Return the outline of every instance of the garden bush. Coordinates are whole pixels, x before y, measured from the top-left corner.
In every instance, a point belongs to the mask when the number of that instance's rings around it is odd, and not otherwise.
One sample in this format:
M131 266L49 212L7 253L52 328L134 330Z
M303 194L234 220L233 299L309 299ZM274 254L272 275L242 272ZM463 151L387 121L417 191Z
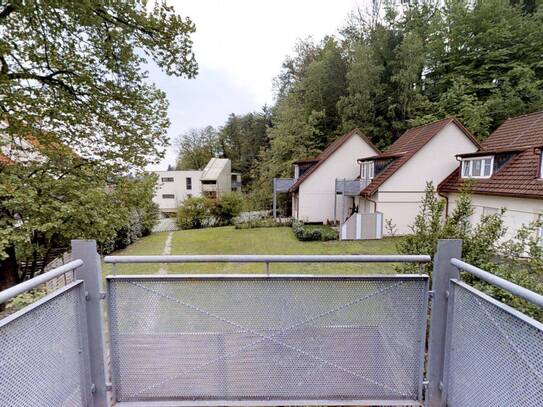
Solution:
M241 229L264 228L271 227L292 226L292 219L275 219L268 217L267 218L263 218L243 220L237 219L233 222L236 229Z
M302 221L294 220L292 223L292 229L296 237L301 241L323 241L338 240L338 232L334 229L327 225L305 225Z
M211 208L214 202L209 199L204 197L187 197L178 209L177 216L177 224L182 229L197 229L208 225L211 217Z
M438 198L434 186L429 182L419 213L411 227L412 234L399 241L397 248L400 254L427 254L434 257L439 239L462 239L462 257L464 261L538 293L543 293L543 255L537 231L541 224L537 222L521 227L512 239L503 241L506 231L503 219L503 210L496 214L483 216L475 226L469 221L474 211L468 184L462 192L457 205L447 218L443 220L444 202ZM463 280L478 289L511 306L543 322L543 311L536 306L482 281L467 273L462 273ZM398 266L399 271L412 273L417 270L411 265ZM433 266L430 262L424 266L426 272L431 276Z
M242 195L240 193L233 192L222 195L220 199L212 203L210 207L210 213L213 218L213 224L217 226L228 225L232 224L234 218L236 218L241 212L244 204Z

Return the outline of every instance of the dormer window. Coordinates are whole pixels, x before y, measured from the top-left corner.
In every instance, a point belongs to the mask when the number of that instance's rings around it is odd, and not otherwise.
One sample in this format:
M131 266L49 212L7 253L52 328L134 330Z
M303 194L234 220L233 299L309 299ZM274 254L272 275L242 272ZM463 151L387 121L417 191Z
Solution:
M364 162L360 163L361 168L360 177L363 179L373 179L374 177L374 162L372 161L368 161Z
M490 178L492 174L494 157L492 156L487 156L485 157L480 157L465 159L462 160L462 178Z

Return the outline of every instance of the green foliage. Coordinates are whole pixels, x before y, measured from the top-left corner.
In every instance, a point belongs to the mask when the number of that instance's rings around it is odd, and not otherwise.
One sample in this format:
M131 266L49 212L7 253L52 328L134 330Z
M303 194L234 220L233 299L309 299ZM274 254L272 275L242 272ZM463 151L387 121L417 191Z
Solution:
M33 303L43 297L47 294L46 288L42 286L28 291L24 293L19 295L7 303L6 310L9 315Z
M445 201L439 198L432 183L427 183L425 194L414 222L410 227L412 233L398 243L398 252L402 254L428 254L434 256L437 245L438 239L463 239L463 259L477 266L483 260L490 261L497 251L500 239L505 235L505 229L503 225L502 213L485 216L481 218L480 222L473 226L470 220L473 214L469 185L464 188L456 205L449 216L445 219L444 213ZM425 265L425 271L430 274L433 267L432 263ZM413 266L401 266L400 269L413 271Z
M177 223L180 228L185 229L195 229L213 226L223 226L232 224L234 219L240 214L243 208L243 197L240 193L232 192L221 196L220 199L215 200L204 197L190 197L184 200L177 212Z
M297 220L293 220L292 225L292 229L294 234L298 240L303 241L329 241L338 239L338 232L334 229L327 225L306 225L302 222Z
M243 221L238 219L234 221L234 225L236 229L245 229L264 228L277 227L292 226L292 219L282 220L274 219L269 217L261 218L245 220Z
M188 197L183 202L178 209L177 216L177 224L182 229L196 229L204 227L208 225L211 214L211 209L213 202L209 199L205 197Z
M210 213L214 220L216 225L228 225L232 224L233 219L238 216L241 212L243 207L243 197L240 193L233 192L222 195L219 200L215 201L211 207Z
M231 114L223 127L220 128L218 138L223 155L231 160L233 170L241 173L243 185L253 183L251 169L261 150L266 149L269 145L267 134L268 127L271 126L271 110L265 105L260 112L254 112L243 115L239 115Z
M468 185L462 192L459 201L447 219L443 219L444 202L438 198L432 184L428 184L420 210L411 228L412 234L399 241L397 245L398 252L402 254L428 254L434 257L438 239L463 239L462 254L463 260L517 284L539 293L543 293L543 255L540 239L536 232L542 223L537 222L520 228L513 239L503 241L506 231L503 220L504 210L496 214L484 216L473 226L469 219L474 213ZM485 283L464 272L463 279L480 290L538 319L543 321L543 311L537 307L530 304L493 286ZM398 270L413 272L413 266L400 266ZM425 272L431 275L433 264L425 265Z
M47 132L53 133L57 142L71 148L83 157L98 159L101 164L133 165L144 166L165 146L168 121L166 113L167 101L164 93L148 82L144 64L150 59L169 75L193 77L197 71L190 35L196 30L190 18L181 18L167 2L157 1L152 9L147 7L147 1L137 0L128 2L115 0L106 3L93 0L78 2L62 2L48 0L37 2L4 2L0 7L0 81L1 97L0 122L7 125L5 132L11 136L32 135L42 144L48 143Z
M167 144L167 102L165 94L149 82L145 66L152 62L168 74L193 78L198 71L192 50L191 34L196 30L191 20L180 16L165 1L157 1L152 8L144 1L99 1L65 2L46 0L38 2L3 2L0 6L0 121L2 129L0 147L2 151L11 150L13 162L0 168L0 289L18 281L18 264L25 259L43 255L53 247L66 247L70 239L97 239L105 249L114 247L116 238L122 245L150 231L156 214L150 199L152 188L139 178L128 181L126 174L140 172L147 163L158 160Z
M217 131L211 125L201 129L191 129L186 133L181 135L177 141L177 148L179 153L176 170L202 170L211 158L215 157L221 153L220 145Z

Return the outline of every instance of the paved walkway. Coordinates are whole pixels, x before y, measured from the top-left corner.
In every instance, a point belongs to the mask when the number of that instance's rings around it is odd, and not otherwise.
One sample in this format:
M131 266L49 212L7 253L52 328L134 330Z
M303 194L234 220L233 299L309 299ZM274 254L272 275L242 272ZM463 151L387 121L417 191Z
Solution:
M165 218L159 220L153 229L153 232L157 232L174 231L179 229L176 223L176 219L174 218Z

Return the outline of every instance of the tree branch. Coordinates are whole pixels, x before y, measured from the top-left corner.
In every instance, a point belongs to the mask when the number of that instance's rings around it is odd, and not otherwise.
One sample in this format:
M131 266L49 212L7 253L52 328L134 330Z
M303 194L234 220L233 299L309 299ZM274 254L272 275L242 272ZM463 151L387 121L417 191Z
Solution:
M8 67L7 62L4 57L3 55L0 55L1 68L0 69L0 74L5 75L8 73Z
M3 19L10 15L11 13L15 11L15 7L13 5L9 4L7 4L1 12L0 10L0 19Z
M11 80L26 79L31 80L35 80L43 84L49 85L53 85L61 87L73 96L77 96L77 93L72 87L61 80L54 77L62 74L72 74L72 71L64 70L60 70L44 76L35 74L29 72L25 72L11 73L7 74L7 78Z

